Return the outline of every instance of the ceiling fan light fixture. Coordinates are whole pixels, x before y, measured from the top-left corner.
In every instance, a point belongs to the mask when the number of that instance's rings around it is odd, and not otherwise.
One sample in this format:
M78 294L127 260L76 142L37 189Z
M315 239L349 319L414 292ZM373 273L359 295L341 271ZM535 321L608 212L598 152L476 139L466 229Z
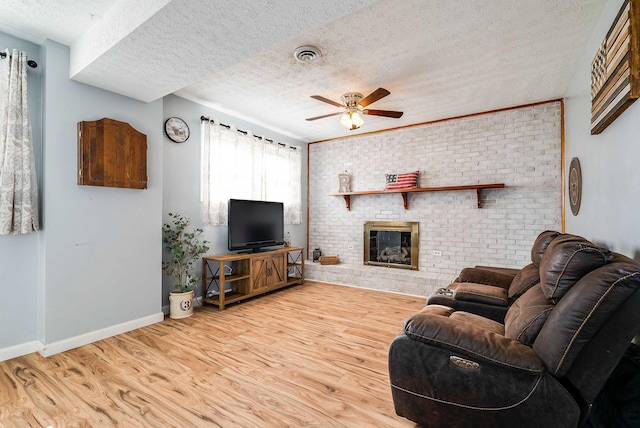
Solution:
M364 124L364 120L362 116L362 115L357 112L353 112L352 114L351 112L351 117L352 125L356 128L358 128Z
M351 130L356 129L364 124L364 120L361 114L356 111L351 112L349 111L341 115L339 122L342 126L346 128Z
M364 109L369 105L387 96L391 93L383 88L378 88L366 97L357 92L349 92L342 95L341 98L342 104L319 95L311 95L311 98L331 105L342 109L342 112L327 114L305 119L308 121L312 121L332 116L336 116L340 115L339 121L340 125L350 130L356 130L364 124L364 120L363 115L369 115L380 116L399 119L404 113L400 111Z
M296 60L300 62L307 63L314 62L322 56L321 51L317 47L309 45L305 45L299 47L294 50L294 56Z

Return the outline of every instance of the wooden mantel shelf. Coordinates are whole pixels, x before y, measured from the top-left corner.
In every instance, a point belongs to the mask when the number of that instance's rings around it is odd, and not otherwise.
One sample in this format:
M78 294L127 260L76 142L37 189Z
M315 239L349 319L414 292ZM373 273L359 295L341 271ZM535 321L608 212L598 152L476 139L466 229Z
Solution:
M403 204L405 209L408 209L407 194L410 193L446 191L476 190L477 196L477 207L481 209L481 191L484 189L503 188L505 187L504 183L495 183L493 184L480 184L457 186L445 186L441 187L419 188L385 191L387 190L360 191L356 192L334 193L328 195L331 196L341 196L345 199L346 208L350 211L350 206L351 196L356 195L375 195L395 193L400 193L403 199Z

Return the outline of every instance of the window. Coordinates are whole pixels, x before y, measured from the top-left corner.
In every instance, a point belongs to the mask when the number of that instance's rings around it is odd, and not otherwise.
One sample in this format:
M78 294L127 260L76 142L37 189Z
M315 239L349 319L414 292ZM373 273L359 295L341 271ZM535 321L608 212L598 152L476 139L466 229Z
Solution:
M203 207L204 223L208 225L227 225L227 207L229 199L248 199L283 202L284 206L285 224L298 224L302 223L301 200L301 178L302 152L301 148L267 140L243 131L238 131L235 127L223 125L216 121L202 120L201 185L201 199Z

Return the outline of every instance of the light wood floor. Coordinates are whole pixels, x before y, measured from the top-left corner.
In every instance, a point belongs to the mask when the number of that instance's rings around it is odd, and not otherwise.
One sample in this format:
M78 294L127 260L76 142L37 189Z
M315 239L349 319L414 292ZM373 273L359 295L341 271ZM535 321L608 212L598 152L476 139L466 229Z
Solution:
M167 319L163 322L46 358L36 353L0 363L0 427L94 427L109 426L132 427L263 427L307 426L326 427L414 427L413 423L394 414L388 379L387 358L389 344L399 331L403 320L423 307L425 299L313 282L309 282L231 306L221 312L214 307L197 308L193 317L181 320Z

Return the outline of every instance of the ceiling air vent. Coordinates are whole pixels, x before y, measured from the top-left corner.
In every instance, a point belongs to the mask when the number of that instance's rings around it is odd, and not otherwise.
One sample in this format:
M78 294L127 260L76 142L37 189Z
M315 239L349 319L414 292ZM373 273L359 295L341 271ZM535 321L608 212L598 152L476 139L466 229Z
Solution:
M301 46L295 49L294 56L298 61L306 63L313 62L320 58L321 54L320 50L314 46L306 45L305 46Z

